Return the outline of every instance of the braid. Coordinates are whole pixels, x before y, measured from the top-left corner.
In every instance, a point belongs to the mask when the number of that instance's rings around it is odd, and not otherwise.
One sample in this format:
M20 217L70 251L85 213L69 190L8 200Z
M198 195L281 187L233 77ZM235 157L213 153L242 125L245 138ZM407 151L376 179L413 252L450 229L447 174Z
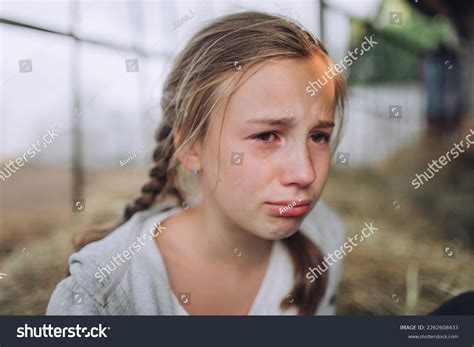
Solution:
M176 196L182 204L183 200L182 195L176 187L173 187L173 177L170 177L169 172L169 165L174 151L171 133L172 133L172 127L165 122L163 122L156 132L155 137L157 145L153 153L153 161L155 162L155 166L149 171L150 180L141 189L142 195L131 204L126 206L123 217L124 221L128 220L137 212L147 209L154 204L158 195L165 196L167 192L170 192Z
M284 245L287 247L291 256L295 272L295 285L289 295L294 299L291 303L285 297L281 303L281 307L285 309L293 305L298 307L298 314L303 315L314 315L325 294L328 280L328 273L326 272L313 284L309 284L305 278L305 270L311 265L323 263L324 259L320 248L315 244L299 230L295 234L290 237L283 240Z

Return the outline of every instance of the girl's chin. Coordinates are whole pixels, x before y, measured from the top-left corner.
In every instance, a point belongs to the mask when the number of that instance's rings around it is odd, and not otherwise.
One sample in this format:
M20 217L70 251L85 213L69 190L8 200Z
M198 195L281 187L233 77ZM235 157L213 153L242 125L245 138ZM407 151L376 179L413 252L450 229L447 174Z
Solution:
M273 240L284 239L289 237L295 234L298 230L298 229L294 230L278 231L272 233L269 237Z

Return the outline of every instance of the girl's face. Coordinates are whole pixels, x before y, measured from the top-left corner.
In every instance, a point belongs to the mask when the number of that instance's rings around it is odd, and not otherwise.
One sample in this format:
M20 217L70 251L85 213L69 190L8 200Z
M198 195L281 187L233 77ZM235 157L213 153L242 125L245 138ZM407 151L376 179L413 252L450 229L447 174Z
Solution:
M246 73L244 81L232 95L226 109L214 115L200 153L200 165L203 170L201 180L203 196L217 212L223 214L227 221L259 237L272 240L287 237L296 232L304 218L313 208L320 196L328 175L331 156L328 140L333 130L333 116L335 108L335 95L334 84L331 79L314 97L305 91L308 82L324 74L328 66L320 56L305 60L288 59L273 61Z

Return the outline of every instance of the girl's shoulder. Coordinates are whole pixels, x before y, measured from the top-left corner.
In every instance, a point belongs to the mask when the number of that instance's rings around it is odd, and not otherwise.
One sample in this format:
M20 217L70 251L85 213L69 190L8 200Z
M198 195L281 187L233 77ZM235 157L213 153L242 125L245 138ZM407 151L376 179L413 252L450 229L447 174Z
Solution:
M77 252L70 255L68 262L70 275L61 281L56 287L49 301L46 314L57 315L92 315L111 314L111 311L121 311L120 307L110 307L111 304L125 302L126 293L120 291L120 283L130 267L132 255L139 245L139 240L146 242L145 238L138 239L139 236L146 234L145 230L152 220L159 220L161 214L170 209L175 204L168 202L162 202L145 211L137 212L131 219L114 230L103 239L90 243Z

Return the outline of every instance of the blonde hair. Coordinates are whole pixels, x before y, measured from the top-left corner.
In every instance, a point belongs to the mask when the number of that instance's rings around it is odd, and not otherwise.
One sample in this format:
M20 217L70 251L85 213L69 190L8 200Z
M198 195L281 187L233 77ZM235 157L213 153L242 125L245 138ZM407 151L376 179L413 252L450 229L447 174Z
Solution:
M328 65L333 64L327 52L320 42L297 23L286 18L259 12L243 12L219 18L195 34L177 57L164 85L161 105L163 118L155 134L156 146L153 155L154 165L150 172L150 181L142 187L142 195L126 208L122 219L111 227L96 229L76 239L76 249L82 248L85 244L102 238L130 218L135 213L146 209L171 194L178 198L181 205L184 201L184 193L180 186L178 173L180 152L197 141L204 139L207 134L211 115L216 108L226 104L234 88L245 71L260 64L277 59L310 59L316 56L324 58ZM284 297L281 304L282 308L297 306L299 314L314 314L325 292L327 280L327 272L313 284L309 284L303 276L307 267L323 262L322 254L318 247L299 231L283 241L291 254L295 271L295 286L289 295L293 298L291 302ZM343 112L345 100L345 84L342 76L338 75L334 78L334 83L337 109L342 123ZM174 133L178 128L180 132L179 145L175 148ZM336 127L336 144L339 139L341 127Z

